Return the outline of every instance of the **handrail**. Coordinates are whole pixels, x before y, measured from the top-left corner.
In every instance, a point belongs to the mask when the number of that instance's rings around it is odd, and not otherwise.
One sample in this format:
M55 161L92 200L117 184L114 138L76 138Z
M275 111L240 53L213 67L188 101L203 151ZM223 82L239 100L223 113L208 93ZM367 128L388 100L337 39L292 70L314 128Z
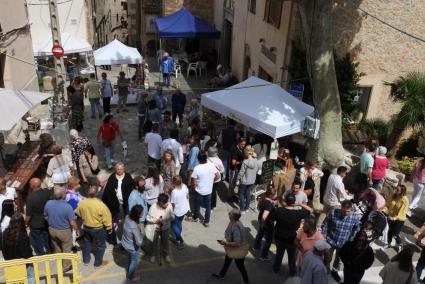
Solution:
M59 271L63 271L62 261L71 261L72 274L71 281L66 283L71 283L78 284L82 282L82 277L79 272L78 267L80 260L78 255L70 253L58 253L54 254L50 254L41 256L37 256L26 259L19 259L3 261L0 261L0 270L4 269L5 280L6 284L28 284L27 270L27 265L32 265L34 269L35 284L39 284L41 277L45 278L45 283L50 284L52 276L57 276L57 284L63 284L65 281L62 273L57 273ZM57 272L56 274L52 274L51 264L52 260L56 265L56 269L52 270ZM40 264L44 264L44 274L40 269Z

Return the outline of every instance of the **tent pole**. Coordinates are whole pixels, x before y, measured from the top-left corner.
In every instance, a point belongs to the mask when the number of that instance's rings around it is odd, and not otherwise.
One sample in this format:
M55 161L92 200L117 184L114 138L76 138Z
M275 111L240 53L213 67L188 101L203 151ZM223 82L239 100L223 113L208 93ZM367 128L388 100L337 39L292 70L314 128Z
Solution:
M158 63L162 62L160 61L162 49L162 41L160 37L159 39L159 48L160 46L159 50L160 52L159 54ZM158 73L160 73L158 77L158 83L160 86L161 80L161 71Z

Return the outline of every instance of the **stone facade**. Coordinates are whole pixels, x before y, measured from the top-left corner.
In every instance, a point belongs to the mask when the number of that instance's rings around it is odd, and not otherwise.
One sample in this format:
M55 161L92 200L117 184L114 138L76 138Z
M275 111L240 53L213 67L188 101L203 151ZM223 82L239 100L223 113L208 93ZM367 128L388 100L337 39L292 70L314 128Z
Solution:
M0 88L11 88L21 90L26 90L39 91L36 70L34 66L25 62L33 63L34 61L31 36L27 9L25 0L3 0L1 5L0 14L1 31L3 35L0 40ZM14 32L10 32L15 29L19 29Z
M280 21L279 28L265 20L266 0L256 0L255 7L251 6L251 0L240 0L236 1L226 0L215 0L215 13L214 22L216 26L222 33L222 40L220 48L220 60L222 64L230 66L234 75L240 80L244 80L253 72L262 78L280 84L285 87L288 75L287 68L291 52L291 40L293 27L295 19L294 13L296 5L290 1L282 1Z
M424 43L407 36L389 27L358 10L354 9L348 2L353 2L354 8L358 7L399 28L415 35L421 36L425 35L425 28L423 15L425 15L425 6L423 1L413 0L409 1L403 0L387 0L365 1L355 0L357 1L339 1L335 6L333 17L334 26L333 27L335 48L340 55L349 52L354 60L360 63L359 67L360 71L365 74L360 81L360 86L373 87L365 117L369 119L378 118L389 119L391 115L397 112L400 106L389 99L390 88L383 83L390 82L396 78L412 71L425 71L424 64L425 60Z
M96 31L97 47L103 46L116 39L124 43L127 43L127 38L128 34L127 29L128 25L127 20L127 0L95 0L96 6Z

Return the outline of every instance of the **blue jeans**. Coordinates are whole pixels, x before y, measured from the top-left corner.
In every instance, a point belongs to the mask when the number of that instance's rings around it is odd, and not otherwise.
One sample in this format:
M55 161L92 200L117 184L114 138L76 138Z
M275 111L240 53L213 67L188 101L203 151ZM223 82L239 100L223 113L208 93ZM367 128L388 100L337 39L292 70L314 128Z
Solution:
M261 251L261 257L263 258L267 258L268 256L269 250L273 240L273 234L274 230L273 226L268 226L260 225L253 245L254 249L258 250L262 247L261 246L262 239L264 236L265 240L263 247Z
M286 249L288 255L289 273L291 277L296 275L296 248L293 239L291 243L290 241L285 242L276 240L276 253L274 262L273 266L273 270L276 274L279 271L282 264L283 257Z
M163 75L164 85L168 87L170 86L170 80L171 74L169 73L163 73Z
M96 108L99 115L100 116L102 114L100 102L100 98L96 98L92 99L89 99L89 100L91 107L91 114L94 118L96 114Z
M127 275L126 276L127 279L130 280L134 278L134 275L136 271L139 260L139 252L138 250L128 251L127 249L128 257L128 264L126 268Z
M201 202L204 201L205 203L206 212L205 213L204 223L207 224L208 224L210 220L211 208L211 194L206 195L202 195L197 192L195 192L194 209L194 214L193 218L196 219L198 219L200 212Z
M175 218L172 222L171 226L172 230L174 233L176 237L176 240L179 241L183 242L183 240L181 236L182 232L182 222L185 216L186 215L183 215L179 217L177 216L175 216Z
M382 184L382 179L376 180L374 178L373 182L372 187L377 190L381 189L380 188L381 182Z
M104 253L106 248L106 230L103 228L97 229L93 229L85 227L84 226L83 245L82 251L83 257L83 263L90 263L90 257L92 242L95 242L96 249L95 256L94 266L97 267L101 265L103 260Z
M240 212L245 211L249 209L250 200L251 196L251 192L254 185L250 185L240 184L239 187L239 200Z
M112 161L114 152L115 140L113 140L110 147L106 148L104 146L105 156L106 162L108 167L112 167Z
M36 255L41 255L50 254L51 252L50 239L48 230L47 228L45 229L31 229L30 234L30 242L35 251Z

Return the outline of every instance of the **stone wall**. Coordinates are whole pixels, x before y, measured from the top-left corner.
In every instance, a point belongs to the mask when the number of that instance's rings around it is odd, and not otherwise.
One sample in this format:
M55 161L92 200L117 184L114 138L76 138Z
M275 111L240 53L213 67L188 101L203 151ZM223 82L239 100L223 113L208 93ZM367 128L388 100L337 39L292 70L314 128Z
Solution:
M197 0L164 0L164 14L167 15L174 13L183 7L187 9L194 15L198 17L202 18L206 20L213 25L214 19L214 0L201 0L203 1Z
M379 118L389 119L391 115L398 111L400 106L389 99L389 87L384 85L383 81L390 81L411 71L425 71L424 65L425 61L424 43L420 42L401 33L383 24L370 16L366 16L363 12L353 8L350 3L354 4L354 8L358 7L399 28L412 34L424 37L425 33L424 17L425 13L425 6L423 0L376 0L372 1L360 0L352 0L348 1L338 0L333 13L333 34L335 49L340 55L349 52L354 60L360 62L360 72L364 73L360 84L366 86L373 86L372 94L370 100L366 118Z

